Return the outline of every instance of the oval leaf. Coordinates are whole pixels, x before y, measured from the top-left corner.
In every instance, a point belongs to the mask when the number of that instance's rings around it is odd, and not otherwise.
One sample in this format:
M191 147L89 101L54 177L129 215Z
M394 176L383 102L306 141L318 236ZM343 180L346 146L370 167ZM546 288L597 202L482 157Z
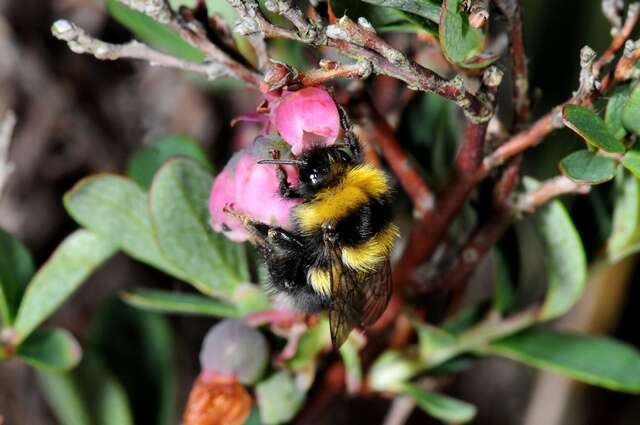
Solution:
M533 216L536 227L544 248L545 262L549 283L546 297L540 313L540 320L552 319L565 313L576 303L583 291L587 275L586 255L579 235L567 211L560 201L556 200L539 209ZM531 179L524 179L525 186L530 190L538 184Z
M622 114L622 121L625 128L636 133L636 134L640 134L640 84L636 84L630 95L628 100L624 107Z
M605 121L611 133L616 139L620 140L625 137L627 131L623 124L623 110L629 98L630 92L630 87L627 85L615 87L609 94L605 113Z
M428 414L444 422L451 423L465 423L473 419L476 413L476 407L471 404L462 401L448 396L427 391L411 384L404 384L401 391L415 400L418 406Z
M635 348L620 342L607 338L541 329L530 329L515 335L493 342L489 347L489 352L520 361L531 366L559 373L580 381L618 391L640 393L640 352Z
M480 68L486 66L498 57L492 57L487 60L482 60L478 61L477 59L484 51L486 39L483 30L474 28L469 25L469 21L468 14L461 11L461 0L445 0L443 3L443 9L441 14L439 30L439 37L442 51L449 62L465 67L472 68Z
M131 9L117 0L106 0L107 9L114 19L127 28L141 41L151 45L158 49L183 59L195 62L202 62L205 58L204 53L186 42L166 26L160 24L151 18L140 12Z
M306 330L304 334L299 339L295 353L285 360L286 365L293 370L302 370L313 365L319 355L327 346L330 339L329 324L326 315L322 315L320 320L313 326Z
M509 267L502 253L497 248L493 248L491 254L493 257L495 265L495 283L492 309L503 315L509 311L513 304L515 296L510 274Z
M439 19L438 5L426 1L421 5L422 16L403 10L399 7L390 7L376 6L366 4L364 3L380 4L384 2L386 6L393 4L399 4L400 2L393 0L389 2L385 0L367 0L361 1L339 0L331 0L330 4L333 11L336 16L341 16L346 15L355 20L361 17L366 18L374 27L378 32L393 31L399 31L414 32L427 31L437 35L437 23Z
M617 261L632 253L637 252L640 248L640 184L638 179L631 174L621 169L616 178L616 196L614 207L612 232L607 244L607 250L610 261Z
M562 173L570 179L579 183L594 184L602 183L610 180L614 178L616 169L616 163L613 159L600 156L595 153L588 150L581 150L572 153L561 160L559 167Z
M137 423L164 425L176 424L176 393L174 359L174 349L175 345L167 319L160 315L133 308L116 299L108 303L98 312L89 332L89 342L107 371L121 383L135 411L137 419ZM83 388L91 384L91 373L83 373Z
M640 151L628 151L624 156L622 162L623 166L627 169L632 173L633 173L636 178L640 178Z
M347 392L350 394L355 394L359 392L362 386L362 378L363 374L362 369L362 363L360 358L358 342L353 336L347 339L343 345L339 349L340 354L345 367L345 377Z
M129 161L126 174L143 187L147 189L150 187L153 177L157 170L169 159L182 156L192 158L206 168L212 169L205 152L194 140L187 136L176 135L164 137L152 145L145 146L138 150Z
M107 240L111 241L132 257L166 272L180 279L187 280L184 273L170 263L164 256L155 241L147 207L148 203L147 196L139 186L131 180L121 176L107 174L103 174L82 179L69 191L64 195L64 205L69 214L81 225L88 228Z
M363 0L364 2L379 6L394 8L420 16L436 23L439 23L441 12L441 8L439 4L435 4L428 0Z
M7 233L0 229L0 322L6 326L12 324L18 309L22 296L27 285L34 272L34 266L33 261L28 251L21 242Z
M150 192L150 205L153 222L155 226L157 238L163 251L170 260L190 277L192 281L198 284L198 289L210 295L215 294L229 298L238 284L249 280L246 268L246 259L241 245L230 242L222 235L213 232L209 224L209 214L207 208L207 200L213 179L210 173L199 164L192 160L180 158L171 160L164 165L155 176Z
M164 313L168 313L198 315L235 318L240 316L240 312L235 306L223 303L210 298L194 294L158 290L146 289L141 288L126 292L124 292L121 296L124 301L131 305L145 310Z
M256 385L255 391L261 419L264 424L275 424L286 423L293 419L303 404L306 394L298 386L293 376L288 372L283 370L272 375L267 379Z
M59 329L39 329L32 333L18 348L16 352L17 356L27 363L35 367L47 370L62 371L70 369L77 365L82 355L82 351L80 345L68 331Z
M116 249L114 245L102 238L86 230L78 230L67 237L54 252L47 262L41 267L28 285L17 315L14 327L19 340L23 340L41 323L51 315L86 279L103 262L115 253Z
M120 382L110 374L96 353L88 352L79 367L70 373L59 373L39 371L38 376L39 383L49 404L60 423L66 425L130 425L134 424L131 408L126 394Z
M70 373L50 372L39 370L37 374L38 382L43 395L58 421L62 425L92 425L88 407L82 397L82 392L77 386L71 374Z
M577 105L564 105L562 112L562 117L564 124L578 134L589 144L608 152L619 153L624 152L625 148L622 142L615 137L610 131L606 123L596 114L592 111L584 107Z

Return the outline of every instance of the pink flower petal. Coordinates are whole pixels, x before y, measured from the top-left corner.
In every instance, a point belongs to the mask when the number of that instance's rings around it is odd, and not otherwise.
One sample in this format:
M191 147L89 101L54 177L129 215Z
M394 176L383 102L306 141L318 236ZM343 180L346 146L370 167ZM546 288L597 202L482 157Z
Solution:
M273 112L275 125L282 138L291 145L293 154L298 155L313 144L327 146L333 144L341 129L339 115L336 104L326 90L316 87L308 87L297 91L284 93L279 103L276 104ZM316 137L304 136L308 133Z
M236 211L246 214L257 221L283 228L287 230L292 230L291 209L302 202L298 200L287 200L282 198L279 188L279 182L274 165L261 165L256 162L262 159L269 158L269 151L273 149L274 137L258 137L252 146L237 152L226 165L224 169L216 178L213 184L209 200L209 207L212 228L218 232L222 232L230 239L236 241L246 241L249 236L241 222L236 218L223 212L223 208L227 205L232 206ZM289 182L295 185L298 181L298 173L296 168L291 166L284 166Z

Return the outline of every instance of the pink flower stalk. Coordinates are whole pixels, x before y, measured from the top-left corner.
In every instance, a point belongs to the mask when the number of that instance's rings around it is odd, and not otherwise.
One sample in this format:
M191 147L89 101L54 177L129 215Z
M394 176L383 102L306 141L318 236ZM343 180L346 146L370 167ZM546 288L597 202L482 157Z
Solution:
M246 241L249 236L241 222L236 218L223 212L223 208L228 205L238 212L246 214L255 220L280 227L292 231L291 208L299 204L300 200L287 200L282 198L279 188L279 181L276 174L276 165L259 165L257 161L270 158L269 151L273 148L274 138L264 136L256 139L253 145L236 153L215 180L209 198L209 209L211 217L211 225L215 231L222 232L230 239L236 241ZM298 170L292 166L284 166L290 184L296 184L298 180Z

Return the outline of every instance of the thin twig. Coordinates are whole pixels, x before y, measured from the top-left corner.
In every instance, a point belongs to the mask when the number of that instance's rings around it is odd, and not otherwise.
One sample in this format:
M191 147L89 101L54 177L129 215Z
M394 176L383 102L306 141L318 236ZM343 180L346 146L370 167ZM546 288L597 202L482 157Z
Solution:
M230 0L230 4L236 9L240 18L235 30L246 36L258 32L269 38L285 38L321 47L326 46L334 48L349 56L361 60L367 60L373 67L375 73L387 75L403 81L413 89L435 93L454 101L463 109L470 121L480 123L489 120L494 112L490 103L480 95L474 95L466 90L461 78L445 79L434 72L419 65L391 46L376 34L371 25L362 19L357 23L345 16L325 29L315 27L315 38L304 37L293 31L281 28L270 23L262 14L256 0Z
M521 129L527 122L529 118L530 101L529 98L529 85L524 42L524 35L521 9L519 3L510 20L511 28L510 32L511 52L513 60L514 86L514 97L515 113L514 126L516 130Z
M475 28L479 28L483 27L489 18L489 0L471 0L471 5L469 9L469 23L471 27Z
M603 14L604 14L611 24L612 28L612 33L618 31L622 25L622 18L621 16L624 9L624 0L602 0L601 6Z
M594 64L593 69L595 76L598 76L603 68L612 61L616 54L624 45L626 41L630 36L640 17L640 3L636 2L629 5L626 19L624 24L615 34L609 46L601 56Z
M16 122L16 117L13 111L7 111L0 122L0 200L5 185L14 168L13 164L9 163L9 149Z
M371 63L365 60L348 64L342 64L327 59L320 61L320 68L309 71L302 74L301 83L306 86L322 84L339 78L358 79L365 79L369 77L373 70Z
M614 78L617 81L623 81L639 76L640 72L636 69L636 65L640 59L640 39L635 41L627 40L625 45L624 52L615 69Z
M523 194L512 208L505 206L493 212L491 219L475 232L467 243L461 250L459 256L447 271L434 280L426 282L416 282L415 290L419 292L430 292L436 290L455 288L462 284L473 271L495 243L497 243L510 226L513 220L522 213L532 213L553 199L566 194L587 194L590 190L590 186L577 183L564 176L558 176L542 183L536 190Z
M362 110L359 114L364 121L364 128L373 135L372 139L376 141L388 163L403 188L412 200L414 208L414 217L420 219L426 214L433 212L435 202L433 194L413 165L405 150L397 139L393 130L385 119L375 108L372 104L371 99L367 99L357 105Z
M210 80L225 76L231 76L228 70L220 64L215 62L203 63L197 63L180 59L174 56L153 49L144 44L134 40L124 44L111 44L87 35L83 30L67 20L57 20L52 27L52 32L55 37L66 42L71 50L75 53L84 54L90 54L101 60L115 60L123 58L139 59L147 61L152 65L174 68L194 72L205 75Z
M585 194L589 193L591 187L585 184L581 184L574 181L565 176L559 176L541 183L538 188L530 192L524 193L514 206L514 209L518 212L523 212L530 213L534 211L542 205L546 204L549 200L565 194Z
M261 79L261 75L230 57L230 56L208 39L206 32L202 25L194 19L187 20L183 17L174 14L168 6L165 0L117 0L129 7L142 12L158 22L166 25L178 33L182 39L200 50L205 54L207 62L217 63L225 68L228 74L254 87L259 87Z

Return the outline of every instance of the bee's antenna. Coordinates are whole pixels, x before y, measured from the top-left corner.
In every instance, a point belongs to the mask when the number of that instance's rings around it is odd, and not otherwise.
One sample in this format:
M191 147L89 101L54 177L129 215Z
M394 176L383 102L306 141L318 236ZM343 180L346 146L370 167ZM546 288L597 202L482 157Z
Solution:
M265 160L260 160L256 163L263 165L261 164L271 164L290 165L297 165L299 166L303 164L303 162L299 160L287 159L263 159Z

